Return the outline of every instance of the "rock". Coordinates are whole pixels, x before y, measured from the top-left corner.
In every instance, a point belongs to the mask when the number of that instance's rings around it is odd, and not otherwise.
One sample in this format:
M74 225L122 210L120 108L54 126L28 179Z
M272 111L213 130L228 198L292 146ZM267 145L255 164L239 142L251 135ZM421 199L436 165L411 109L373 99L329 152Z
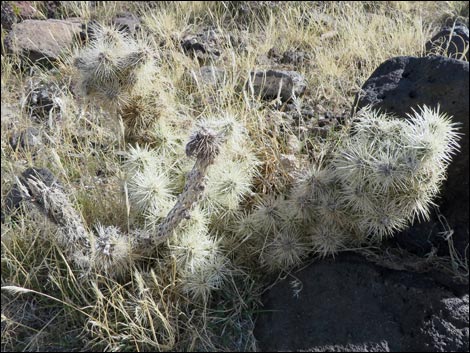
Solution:
M253 44L256 38L253 34L246 31L237 31L239 32L231 31L228 36L228 46L233 49L237 52L242 54L246 54L251 50L253 50Z
M298 170L299 166L299 162L295 155L291 154L280 154L280 162L281 166L286 172L290 174Z
M313 118L315 115L315 113L313 109L309 108L307 109L302 109L301 112L302 117L309 118Z
M1 1L1 25L3 30L10 31L13 25L14 24L22 20L35 18L39 13L30 1Z
M316 136L322 139L326 139L328 136L331 130L331 127L327 125L328 126L315 126L311 128L311 132L313 136Z
M141 22L139 18L135 15L129 12L124 12L116 15L112 20L112 22L119 30L124 31L132 35L136 35L141 29Z
M267 57L276 61L281 59L282 57L282 55L279 48L275 47L271 47L273 48L270 48L267 54Z
M295 49L290 49L282 53L278 47L272 47L266 55L266 59L271 59L271 63L283 64L296 66L304 64L311 60L311 55L307 52L301 50ZM268 62L270 60L265 60Z
M22 175L23 180L33 177L34 177L40 180L47 186L52 186L59 183L58 179L49 169L45 168L40 168L30 167L23 172Z
M49 113L53 108L57 107L56 98L61 94L60 90L56 85L52 83L42 82L35 82L32 86L28 94L26 101L27 109L30 116L39 120L43 121L49 118Z
M291 154L295 155L300 153L302 149L302 144L301 142L295 134L288 134L286 146L287 147L286 149L289 154Z
M301 119L307 120L315 117L316 113L311 104L307 102L304 103L300 102L295 102L298 104L290 103L284 104L285 112L292 116L295 120L297 125L298 124L298 120Z
M199 61L203 62L220 59L221 52L219 48L223 39L219 31L215 29L211 28L207 28L202 31L196 34L189 34L183 37L183 40L181 41L181 45L184 51L188 55L193 56L195 55Z
M8 31L12 28L13 24L17 22L17 16L16 16L12 6L11 2L3 1L1 3L1 25L2 29L4 29Z
M5 212L6 214L10 214L16 211L20 207L22 202L25 198L24 194L22 193L20 188L18 184L14 184L11 189L7 194L5 198Z
M259 343L258 351L463 351L468 351L469 326L468 287L464 285L447 288L432 275L387 269L368 262L361 256L343 253L335 259L326 259L312 264L298 272L289 279L283 280L267 292L262 299L264 307L258 317L254 334Z
M77 20L60 20L50 19L48 20L26 20L20 23L14 24L11 31L5 40L6 48L13 53L25 56L32 61L56 61L62 53L71 48L72 44L76 37L80 37L82 26Z
M214 66L204 66L194 73L195 77L192 77L199 83L204 85L213 87L223 83L226 77L226 73L225 70Z
M41 135L39 129L32 127L26 129L19 132L13 133L10 139L10 144L13 149L19 149L19 148L32 150L40 146L41 142Z
M428 55L432 54L444 56L462 60L469 60L469 30L467 26L463 24L459 24L453 27L447 27L443 29L429 40L425 46L427 56Z
M44 1L44 5L46 10L46 15L48 19L52 18L57 19L61 17L61 13L63 12L63 5L62 1Z
M287 101L295 96L297 97L302 95L306 88L306 80L300 73L293 71L267 70L269 71L254 71L250 73L254 96L259 96L264 99L275 99L279 96L283 101ZM250 83L248 83L248 87L250 87Z
M460 152L454 156L447 173L448 177L442 188L441 199L437 200L441 210L453 232L454 245L459 255L468 259L469 229L469 122L469 62L438 56L429 56L424 58L408 57L398 57L390 59L379 66L365 83L356 98L355 106L359 109L367 105L392 113L405 118L407 113L412 113L412 109L422 105L433 107L440 105L440 111L452 116L453 121L460 123L460 132L464 134L459 142L461 146ZM416 229L407 230L415 237L424 237L422 242L426 242L429 234L440 222L435 214L428 230ZM448 246L445 242L440 245L436 245L442 255L448 254Z

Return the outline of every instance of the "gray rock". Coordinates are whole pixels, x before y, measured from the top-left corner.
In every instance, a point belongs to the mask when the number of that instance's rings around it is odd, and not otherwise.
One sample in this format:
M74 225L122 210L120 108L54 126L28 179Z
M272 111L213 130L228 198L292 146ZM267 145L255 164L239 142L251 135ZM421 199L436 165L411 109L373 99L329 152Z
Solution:
M299 161L294 154L280 154L280 162L281 166L286 172L290 174L298 170L299 166Z
M224 39L221 34L217 29L211 28L207 28L195 34L189 34L185 36L181 42L181 45L185 53L188 55L197 57L199 61L204 62L212 60L216 60L220 58L221 52L220 47Z
M300 73L293 71L267 70L269 71L255 71L250 73L254 96L259 96L264 99L275 99L279 96L283 101L287 101L296 96L301 96L307 87L305 78Z
M453 232L453 240L457 251L463 258L466 253L468 259L469 229L469 84L469 62L438 56L429 56L424 58L410 57L398 57L390 59L379 66L365 83L356 98L355 106L359 109L367 105L392 113L405 118L407 113L412 113L412 109L422 105L433 107L440 105L440 111L452 116L454 121L461 124L460 132L464 134L460 140L461 150L454 157L448 169L448 177L443 187L442 198L437 201ZM414 229L406 231L413 233L413 237L425 237L423 244L427 241L431 227L426 231ZM448 243L441 240L436 246L442 254L448 254ZM434 228L438 220L436 214L429 224Z
M433 54L438 55L442 55L453 58L463 60L469 60L469 30L467 26L463 24L459 24L453 27L447 27L443 29L429 40L425 46L427 56L428 55Z
M361 256L343 253L335 259L326 259L312 264L279 283L268 291L262 299L264 306L256 321L255 336L259 343L258 351L468 351L468 328L469 322L468 287L464 285L456 285L452 288L447 288L432 274L422 274L388 269L368 262Z
M51 19L47 20L26 20L20 23L14 24L5 41L7 50L16 54L25 56L32 61L56 61L62 53L71 48L73 42L78 35L79 38L82 27L81 23L77 20L60 20Z
M22 131L13 133L10 139L10 144L13 149L28 149L32 150L40 146L42 141L40 131L34 127L30 127Z
M194 74L196 75L195 79L200 83L210 86L216 86L220 84L225 80L226 74L225 70L214 66L203 66Z
M267 54L267 57L271 59L277 60L281 59L282 55L279 48L277 47L274 47L270 48Z

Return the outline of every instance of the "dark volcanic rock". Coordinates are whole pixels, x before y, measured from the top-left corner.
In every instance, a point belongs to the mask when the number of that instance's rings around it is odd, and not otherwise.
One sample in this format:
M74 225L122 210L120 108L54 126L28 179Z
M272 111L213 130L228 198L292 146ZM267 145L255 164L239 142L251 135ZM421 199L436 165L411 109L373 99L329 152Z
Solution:
M28 94L26 102L28 113L31 117L38 119L40 121L47 120L49 116L51 110L57 107L57 105L54 98L61 95L61 89L52 83L42 82L38 82L33 84Z
M429 41L425 45L427 55L431 54L442 55L453 58L462 60L464 59L469 60L469 30L467 26L463 24L459 24L453 27L447 27L443 29L438 33Z
M384 111L396 114L400 117L406 118L406 114L411 112L419 106L426 105L434 108L440 105L440 111L452 116L453 121L460 123L460 131L463 135L460 141L461 149L454 157L448 169L448 176L441 193L441 199L437 200L441 210L453 232L454 245L460 256L464 257L466 252L468 258L469 230L469 74L469 62L438 56L420 57L398 57L390 59L379 66L365 83L356 98L355 106L359 109L367 105L371 105ZM437 216L429 224L430 228L423 229L413 228L407 231L412 237L424 237L426 241L432 228L436 228ZM437 245L442 255L448 253L448 245L441 241L441 245Z
M287 278L268 291L263 298L264 310L259 316L256 323L255 336L259 343L259 351L468 351L469 343L468 293L468 288L463 287L454 291L427 275L387 269L368 262L360 256L351 254L342 254L335 259L327 259L313 264L292 276L303 284L295 286Z
M8 31L12 28L13 24L17 22L17 17L14 12L11 3L7 1L2 1L1 4L1 25L2 29L4 29Z
M58 183L58 179L49 169L45 168L39 168L31 167L27 169L22 173L22 177L24 180L28 179L32 177L36 178L42 181L45 185L49 187Z
M44 4L45 7L47 12L47 18L49 19L51 18L58 19L60 18L63 11L63 8L64 4L60 1L45 1Z

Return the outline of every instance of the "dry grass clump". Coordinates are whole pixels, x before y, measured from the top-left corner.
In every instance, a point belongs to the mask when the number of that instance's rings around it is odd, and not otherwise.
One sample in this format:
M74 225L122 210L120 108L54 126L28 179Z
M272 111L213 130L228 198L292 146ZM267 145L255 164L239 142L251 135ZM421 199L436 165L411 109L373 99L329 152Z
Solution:
M426 219L457 143L456 129L445 116L425 107L406 122L365 110L351 130L334 131L322 139L307 132L304 121L293 122L278 101L266 102L254 97L246 87L250 70L270 68L272 64L266 57L271 48L307 51L312 57L295 67L284 64L284 69L295 69L305 76L309 86L305 96L290 102L300 111L302 104L334 110L348 109L359 86L383 60L399 55L420 55L439 13L455 17L463 13L463 2L369 2L258 4L243 2L162 2L155 4L139 2L66 2L62 9L64 16L74 15L97 22L86 46L78 46L50 71L33 65L29 71L19 70L20 58L2 52L1 200L4 211L10 189L17 183L23 200L19 208L5 214L2 230L2 350L64 349L128 351L255 350L253 314L259 303L261 289L271 277L292 269L312 255L321 257L389 236L415 219ZM199 78L200 60L181 49L181 40L204 27L210 29L221 55L206 62L225 71L222 79L212 85ZM56 104L44 122L32 118L26 102L32 87L43 81L57 87ZM143 30L134 36L106 25L113 16L126 8L141 16ZM16 131L35 125L42 131L42 142L35 148L12 148L9 142ZM36 177L18 178L27 167L49 168L61 184L47 185ZM287 155L296 167L286 168Z

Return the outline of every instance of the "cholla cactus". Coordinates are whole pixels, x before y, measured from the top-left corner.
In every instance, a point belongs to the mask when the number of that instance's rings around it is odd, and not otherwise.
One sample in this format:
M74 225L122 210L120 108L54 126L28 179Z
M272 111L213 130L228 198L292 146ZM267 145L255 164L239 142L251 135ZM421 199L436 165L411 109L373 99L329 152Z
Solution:
M39 204L51 220L59 226L59 231L57 234L57 242L60 247L64 249L67 257L78 267L86 271L90 270L92 266L90 256L92 249L91 245L93 240L91 235L86 228L80 215L73 206L62 188L59 184L46 185L40 178L33 175L23 181L27 184L22 186L22 190L29 200L33 200Z
M98 237L89 250L92 266L108 271L115 265L127 271L136 256L165 243L175 265L183 291L196 299L207 300L212 290L219 288L229 272L230 262L223 250L223 244L235 244L234 239L224 240L228 234L241 240L239 250L243 257L253 257L269 270L286 270L300 263L311 252L324 256L333 254L357 242L383 239L406 227L411 221L429 218L429 208L438 193L452 155L458 147L456 126L444 115L425 107L404 121L365 108L357 115L349 133L343 138L296 182L290 195L268 195L264 197L254 197L252 183L258 165L245 125L230 113L195 121L180 119L181 115L171 98L171 87L164 85L168 90L149 90L157 80L164 80L157 72L155 56L146 44L135 40L116 30L99 27L94 42L77 57L75 64L81 74L83 91L108 107L116 110L124 120L127 129L146 145L129 147L124 168L127 173L126 189L132 217L133 234L122 234L117 228L98 226ZM193 135L187 135L188 127L195 127ZM253 206L250 214L242 206Z
M128 187L130 203L136 207L138 213L144 213L151 209L152 209L152 214L157 215L161 214L168 210L168 206L174 204L174 198L172 192L170 178L165 172L157 168L146 168L141 172L137 172L133 174L127 183Z
M206 198L204 202L205 207L211 212L212 217L220 219L232 216L238 211L239 206L246 196L250 195L252 183L255 176L258 163L257 159L253 154L247 131L243 124L232 115L227 113L220 117L214 117L203 119L198 122L198 126L212 129L219 132L224 137L225 141L220 151L220 157L217 162L208 170Z
M447 116L425 106L420 111L410 115L408 120L393 119L386 115L367 109L361 111L357 116L349 136L345 137L330 159L322 167L322 171L315 167L311 175L320 176L328 181L319 183L319 178L309 176L302 179L294 190L294 200L304 197L309 208L315 209L321 222L329 225L317 226L312 218L306 222L314 225L312 234L329 234L327 227L339 234L350 233L350 239L379 240L405 228L408 224L416 219L428 219L429 209L439 190L452 155L458 147L456 127ZM321 252L332 252L340 244L339 238L346 238L338 235L338 245L315 246ZM304 203L292 202L298 206L298 215L305 215Z
M48 214L63 230L63 235L57 239L59 244L76 265L118 276L127 272L136 256L147 252L157 244L170 237L183 221L191 218L192 211L202 196L208 167L213 164L220 150L224 137L214 131L204 128L195 132L187 145L186 152L189 157L196 157L195 165L189 174L184 190L177 199L176 203L150 236L145 230L133 233L135 240L122 233L118 228L111 226L107 227L97 226L97 237L87 230L81 217L62 190L58 185L47 186L41 180L33 177L26 179L27 185L20 184L29 198L38 200ZM131 184L129 189L132 196L136 198L135 203L143 209L147 209L152 205L157 208L163 202L169 202L171 194L166 192L168 181L157 173L146 173L148 167L156 167L151 154L140 148L132 149L133 158L126 166L134 171L135 184ZM224 263L216 253L217 246L208 239L208 254L204 254L200 247L195 247L193 259L184 263L185 276L189 273L207 274L208 267L218 271L216 264ZM195 243L193 236L203 236L207 234L205 215L199 223L203 226L201 231L193 227L186 227L187 233L179 238L179 246L189 252ZM194 263L198 264L201 259L210 263L194 269Z
M287 227L275 233L273 237L267 245L265 251L262 255L262 262L265 263L269 270L273 271L280 270L287 270L292 267L301 263L306 257L310 251L309 244L306 243L305 239L299 231L298 229Z
M193 298L193 300L200 300L206 303L210 296L212 291L220 289L230 274L230 262L225 256L221 255L217 256L212 256L206 259L206 261L203 266L198 266L191 270L185 267L181 273L182 290Z
M212 164L219 153L223 137L212 130L204 128L195 132L192 136L186 147L186 153L188 157L196 157L195 165L189 174L187 182L183 191L179 196L176 204L162 223L158 227L158 237L162 240L171 235L181 221L190 217L190 212L202 196L205 188L205 177L207 172L207 168Z
M438 192L452 155L458 147L456 127L445 114L440 114L439 109L433 110L424 106L420 111L408 116L409 120L390 119L385 115L366 110L362 112L353 128L353 134L342 147L344 151L354 151L348 153L338 152L332 162L342 191L342 197L345 211L356 219L360 230L367 236L380 239L385 236L391 236L395 232L403 229L416 218L428 219L429 215L429 208Z
M240 219L235 232L248 246L248 252L255 255L272 270L287 269L300 263L307 253L312 252L320 256L333 255L343 249L368 241L378 241L406 228L412 221L429 218L429 209L438 193L452 155L458 148L458 135L456 126L447 116L424 106L404 121L367 109L359 113L348 135L343 136L337 147L324 156L318 165L314 166L298 179L287 199L280 195L266 197L256 204L253 211Z
M348 233L337 224L328 222L324 222L320 220L307 231L307 237L310 242L313 252L321 257L324 257L328 255L335 255L340 250L344 248L347 243L348 237Z
M99 104L116 115L122 117L126 129L124 134L132 141L143 142L173 153L180 152L187 137L180 125L185 121L179 114L169 89L162 90L162 86L167 86L158 73L157 56L145 40L138 41L116 29L97 25L94 29L95 35L93 41L76 55L74 65L78 71L82 94L87 98Z
M57 184L47 185L40 179L33 176L26 179L23 188L31 200L35 200L59 228L56 239L59 247L63 249L65 255L73 265L82 270L84 274L88 274L93 270L113 276L121 276L129 269L135 255L133 247L128 237L121 232L118 228L113 226L105 227L98 225L96 237L92 232L88 231L80 214L74 207L61 186Z
M109 275L120 277L128 273L132 264L136 254L133 252L132 241L128 236L122 233L120 229L114 226L110 226L106 227L100 224L96 225L97 235L94 250L91 255L93 267L99 272L105 273Z
M146 44L137 42L123 32L113 28L108 28L101 26L94 26L95 40L75 58L74 64L81 74L81 87L86 96L94 98L106 106L122 107L128 103L136 87L145 86L152 77L154 70L152 55Z

